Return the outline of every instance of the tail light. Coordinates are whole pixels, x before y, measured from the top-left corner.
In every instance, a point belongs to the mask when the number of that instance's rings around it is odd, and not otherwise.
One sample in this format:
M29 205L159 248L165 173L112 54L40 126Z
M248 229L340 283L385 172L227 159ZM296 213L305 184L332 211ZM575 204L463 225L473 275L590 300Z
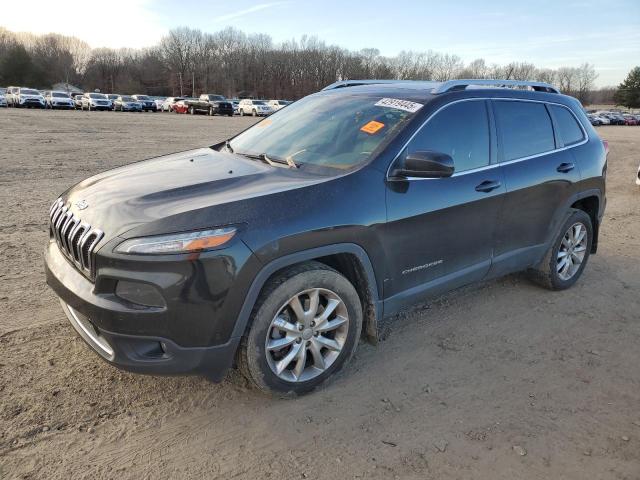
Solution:
M608 156L610 150L609 147L609 142L606 140L602 140L603 146L604 146L606 155Z

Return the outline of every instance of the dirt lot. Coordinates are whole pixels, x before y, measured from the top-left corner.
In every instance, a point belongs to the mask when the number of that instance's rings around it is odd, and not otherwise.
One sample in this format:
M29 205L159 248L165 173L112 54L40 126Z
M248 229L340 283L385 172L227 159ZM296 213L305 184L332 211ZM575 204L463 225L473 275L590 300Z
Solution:
M599 133L610 141L609 202L598 255L592 258L580 282L567 292L552 293L536 287L519 274L452 293L398 320L389 339L376 347L363 344L350 368L323 390L295 401L270 400L250 389L235 372L218 386L199 378L144 377L121 372L101 361L75 334L43 279L42 252L47 236L47 208L60 192L88 175L146 157L209 144L249 124L251 119L98 112L0 111L0 199L4 205L0 217L0 477L37 479L258 478L291 479L309 478L530 479L640 479L640 189L632 182L640 159L640 127L603 127Z

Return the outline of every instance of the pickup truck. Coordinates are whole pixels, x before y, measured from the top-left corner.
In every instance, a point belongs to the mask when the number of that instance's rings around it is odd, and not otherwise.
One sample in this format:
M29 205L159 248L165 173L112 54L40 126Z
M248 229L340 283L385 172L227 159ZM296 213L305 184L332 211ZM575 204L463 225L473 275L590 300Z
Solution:
M210 115L224 115L233 116L234 112L232 103L223 96L222 95L208 94L202 94L199 98L194 100L190 99L186 99L184 102L187 106L187 111L191 114L202 113Z

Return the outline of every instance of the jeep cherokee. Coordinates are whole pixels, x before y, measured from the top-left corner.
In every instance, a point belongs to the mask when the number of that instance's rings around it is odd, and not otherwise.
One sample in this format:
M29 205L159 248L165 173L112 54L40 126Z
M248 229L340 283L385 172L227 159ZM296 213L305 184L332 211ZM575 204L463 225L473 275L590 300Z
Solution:
M337 372L351 358L361 337L375 341L386 320L419 301L466 284L524 270L551 290L566 289L576 282L597 247L598 231L605 207L606 146L598 137L578 101L541 82L462 80L439 82L341 81L290 105L226 141L213 146L142 161L94 176L67 190L50 208L50 238L46 251L46 275L73 327L92 349L111 364L130 371L154 374L200 373L218 382L234 364L260 389L282 395L307 393Z

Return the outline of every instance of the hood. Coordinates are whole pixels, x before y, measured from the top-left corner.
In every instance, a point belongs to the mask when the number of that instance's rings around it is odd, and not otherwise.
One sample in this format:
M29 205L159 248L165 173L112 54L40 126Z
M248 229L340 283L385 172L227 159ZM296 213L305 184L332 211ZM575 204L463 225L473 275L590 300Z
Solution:
M84 180L66 192L62 198L79 218L104 232L107 239L123 235L128 231L146 223L144 231L153 231L152 222L162 220L162 225L167 225L167 218L200 213L205 209L231 202L273 194L287 190L303 187L326 180L327 176L307 173L302 170L274 167L230 153L222 153L209 148L202 148L143 161L108 171Z

